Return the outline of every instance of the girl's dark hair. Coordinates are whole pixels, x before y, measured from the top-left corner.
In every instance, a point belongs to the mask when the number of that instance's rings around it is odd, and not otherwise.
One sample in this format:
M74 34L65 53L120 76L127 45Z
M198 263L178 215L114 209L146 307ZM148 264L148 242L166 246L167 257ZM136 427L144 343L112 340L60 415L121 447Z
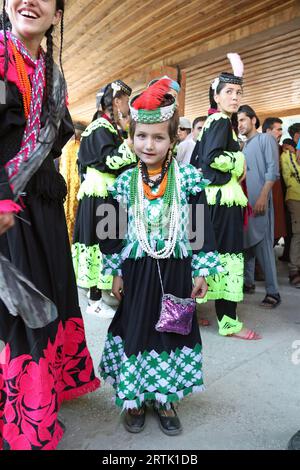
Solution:
M177 136L178 129L179 123L179 114L177 106L172 117L168 121L168 130L169 136L171 141L175 143ZM171 95L166 94L160 106L168 106L174 103L174 97ZM134 139L134 136L137 122L132 119L131 118L130 124L129 133L132 140Z
M52 35L54 27L52 25L46 32L45 34L47 42L47 49L45 57L46 71L46 101L48 109L50 120L54 124L52 117L53 115L54 102L53 99L53 69L54 65L53 54L53 39ZM4 77L4 81L7 82L7 75L9 59L6 31L12 29L7 15L5 9L5 0L3 0L2 11L2 17L0 23L4 33L5 58ZM64 74L62 64L63 34L64 36L64 20L65 0L56 0L56 11L61 9L62 13L61 23L60 40L60 44L59 61L63 78Z
M93 121L97 119L102 116L105 112L106 111L108 111L109 117L114 127L118 132L119 136L121 137L117 124L115 120L113 109L113 103L114 99L118 98L122 98L124 96L128 96L124 91L120 90L116 92L115 96L113 96L113 90L111 86L111 84L108 84L105 89L104 93L101 99L101 106L103 111L99 110L95 113L93 117Z

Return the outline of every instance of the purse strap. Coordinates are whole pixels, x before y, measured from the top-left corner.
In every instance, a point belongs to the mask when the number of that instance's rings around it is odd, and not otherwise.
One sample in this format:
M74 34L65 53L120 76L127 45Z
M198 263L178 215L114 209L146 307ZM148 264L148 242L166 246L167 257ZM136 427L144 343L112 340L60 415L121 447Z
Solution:
M165 294L164 291L163 283L161 273L160 267L158 259L156 260L157 264L158 272L160 280L161 287L163 295Z

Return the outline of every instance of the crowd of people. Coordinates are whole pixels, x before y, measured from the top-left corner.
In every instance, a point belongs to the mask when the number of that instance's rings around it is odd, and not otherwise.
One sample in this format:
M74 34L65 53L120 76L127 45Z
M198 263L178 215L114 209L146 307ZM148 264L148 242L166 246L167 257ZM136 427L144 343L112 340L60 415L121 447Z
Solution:
M0 79L5 85L5 100L0 106L0 196L0 239L2 291L0 297L0 449L21 450L55 449L65 430L57 416L62 402L95 390L100 386L86 343L84 325L78 299L77 287L85 288L90 302L87 312L111 319L98 371L114 388L116 405L124 411L124 425L129 432L138 433L144 430L147 406L153 406L161 429L166 435L175 436L183 429L174 405L186 396L203 390L201 325L206 325L196 315L196 304L214 300L219 335L247 340L260 340L260 334L246 327L237 314L243 294L255 291L255 260L259 263L265 278L266 294L260 305L264 308L275 308L281 303L273 248L280 235L290 239L289 262L289 281L295 287L300 288L300 123L289 127L291 139L285 139L279 152L282 121L278 118L266 119L259 133L259 118L249 105L241 105L243 90L243 64L238 54L228 54L233 72L223 72L209 85L209 116L200 116L192 122L179 114L177 99L181 83L166 76L152 81L139 95L132 97L132 89L123 80L115 80L99 90L96 97L96 112L88 126L76 123L75 140L70 140L75 130L69 113L62 63L64 0L35 1L3 0L0 40ZM273 233L280 211L273 204L276 182L280 183L276 191L283 191L290 220L283 221L289 229L277 235ZM53 61L53 29L61 23L60 68ZM35 324L28 322L28 310L35 311L41 309ZM54 162L62 153L59 172ZM7 298L18 308L15 315ZM46 52L40 46L46 36Z

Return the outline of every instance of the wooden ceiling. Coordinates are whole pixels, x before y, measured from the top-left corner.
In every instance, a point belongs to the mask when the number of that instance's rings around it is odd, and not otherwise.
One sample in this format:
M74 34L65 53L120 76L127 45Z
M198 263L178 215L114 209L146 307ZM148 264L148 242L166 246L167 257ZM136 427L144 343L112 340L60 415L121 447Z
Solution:
M300 114L300 56L299 47L300 25L300 0L232 0L207 2L200 0L181 1L175 0L68 0L65 21L64 67L69 89L70 107L73 119L89 122L95 110L95 94L100 87L117 78L123 79L136 91L144 87L155 71L179 65L186 74L185 115L191 118L206 113L208 106L208 84L222 71L230 71L230 66L225 57L227 52L240 52L245 64L244 103L252 105L259 115L283 115Z

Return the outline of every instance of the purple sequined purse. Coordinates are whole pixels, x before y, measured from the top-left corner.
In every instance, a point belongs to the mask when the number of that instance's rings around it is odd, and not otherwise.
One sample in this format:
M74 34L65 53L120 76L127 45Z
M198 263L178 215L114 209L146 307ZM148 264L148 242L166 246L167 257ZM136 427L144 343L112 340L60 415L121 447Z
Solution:
M157 259L157 264L158 268L162 291L163 292L162 299L160 316L155 328L157 331L162 332L175 333L183 335L188 335L191 331L193 318L196 308L196 303L194 299L190 298L185 298L185 299L177 297L171 294L165 294L164 291L161 275L159 264Z

